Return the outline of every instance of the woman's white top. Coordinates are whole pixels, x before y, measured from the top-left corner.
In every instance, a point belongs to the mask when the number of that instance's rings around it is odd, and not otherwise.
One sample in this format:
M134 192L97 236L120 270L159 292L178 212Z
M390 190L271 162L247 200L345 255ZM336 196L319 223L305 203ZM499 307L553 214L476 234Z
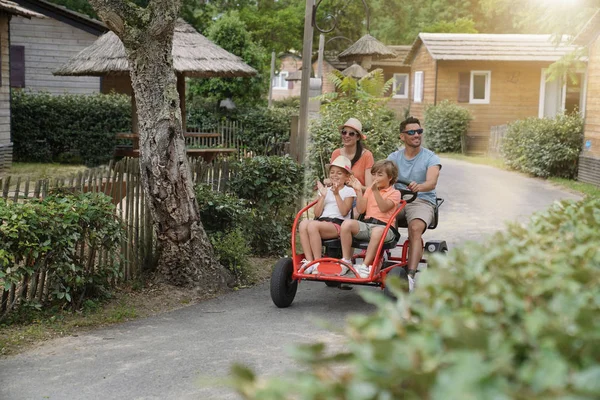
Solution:
M346 216L342 216L339 209L333 193L330 187L327 191L325 199L324 208L322 214L319 218L327 218L348 219L350 216L350 211ZM356 197L356 193L354 189L348 186L344 186L339 192L341 199L344 200L349 197Z

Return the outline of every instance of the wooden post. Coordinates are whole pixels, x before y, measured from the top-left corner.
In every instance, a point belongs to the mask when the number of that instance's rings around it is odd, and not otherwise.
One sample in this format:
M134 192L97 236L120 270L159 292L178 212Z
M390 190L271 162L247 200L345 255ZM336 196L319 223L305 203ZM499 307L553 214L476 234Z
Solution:
M271 55L271 59L270 80L269 88L268 101L268 107L271 108L272 106L273 83L275 72L275 52L273 51Z
M324 34L320 34L319 39L319 43L317 67L317 73L316 77L321 79L322 82L323 80L323 62L324 56L325 38Z
M186 88L185 76L180 72L177 76L177 88L179 95L181 112L182 122L182 130L185 135L186 132L186 98L185 94Z
M298 131L298 146L296 154L300 163L304 163L306 146L308 135L307 129L308 123L308 106L309 94L310 78L312 67L311 63L313 34L312 17L313 8L315 3L314 0L306 0L303 47L302 56L302 69L301 86L300 107Z

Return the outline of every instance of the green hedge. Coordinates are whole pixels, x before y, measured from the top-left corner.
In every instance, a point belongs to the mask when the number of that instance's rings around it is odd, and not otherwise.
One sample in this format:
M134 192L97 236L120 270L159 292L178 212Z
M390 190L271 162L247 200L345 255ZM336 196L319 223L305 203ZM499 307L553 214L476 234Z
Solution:
M227 121L240 123L243 129L240 133L240 138L243 146L249 151L262 155L274 154L285 142L289 141L291 122L291 115L298 115L298 109L293 107L280 107L268 108L263 106L241 107L228 111L219 108L214 102L194 100L188 104L187 113L187 126L192 127L199 127L204 131L216 129L220 123Z
M35 200L24 203L0 201L0 283L4 289L41 270L45 270L48 278L49 291L54 304L58 303L76 309L80 308L85 299L101 296L110 288L110 283L119 276L120 263L117 255L124 229L122 222L115 217L115 208L109 197L98 193L88 193L75 195L66 193L57 193L39 201ZM102 265L98 265L89 255L90 249L98 254L105 250L107 255ZM82 254L81 246L87 250Z
M575 178L577 174L578 160L582 148L583 138L583 121L579 113L570 115L559 115L553 119L547 119L531 118L514 122L508 126L508 130L502 143L501 152L506 164L512 168L535 176L544 177L554 176L568 178Z
M446 258L436 258L427 271L420 274L417 290L408 297L402 294L398 280L394 285L400 297L397 302L388 301L380 293L365 291L362 296L379 307L377 313L352 317L345 330L346 344L343 353L327 351L322 343L297 347L295 354L306 367L283 378L258 379L245 367L234 368L237 390L249 399L502 399L544 400L555 399L590 400L600 398L600 252L600 198L589 198L583 201L555 203L551 208L532 217L528 226L513 224L481 243L472 242L450 252Z
M472 119L468 110L457 105L447 100L445 100L437 105L427 107L425 111L424 126L426 130L425 142L428 148L436 152L461 152L461 140L467 133L469 123Z
M14 90L11 105L11 119L14 145L13 156L15 161L26 162L50 162L83 163L89 166L95 166L108 162L113 156L116 143L115 133L122 131L131 131L131 102L129 97L124 95L75 95L69 94L53 96L48 93L33 94Z

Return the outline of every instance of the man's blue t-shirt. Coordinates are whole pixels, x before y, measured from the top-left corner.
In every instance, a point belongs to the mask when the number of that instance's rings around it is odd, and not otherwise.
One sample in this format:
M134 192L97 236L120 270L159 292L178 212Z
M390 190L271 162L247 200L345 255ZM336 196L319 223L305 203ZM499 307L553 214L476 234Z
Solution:
M422 147L421 150L413 159L406 159L404 153L406 149L403 148L394 152L387 157L388 160L395 162L399 170L399 178L400 178L406 181L413 181L417 183L425 183L427 171L429 167L437 165L441 168L441 162L438 156L430 150ZM436 192L435 190L427 192L418 192L418 198L428 201L434 205L436 204ZM400 186L406 188L405 184Z

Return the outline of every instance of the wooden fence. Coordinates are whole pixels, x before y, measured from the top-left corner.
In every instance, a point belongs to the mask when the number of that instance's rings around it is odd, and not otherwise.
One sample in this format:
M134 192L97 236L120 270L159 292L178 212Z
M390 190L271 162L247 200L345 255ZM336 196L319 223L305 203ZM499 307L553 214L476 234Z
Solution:
M143 271L152 267L156 259L155 248L156 238L149 209L142 189L138 159L127 158L115 163L111 162L108 167L102 167L81 172L68 178L50 180L12 179L10 175L0 179L1 197L7 201L23 202L46 197L53 187L84 192L101 192L111 197L118 216L124 221L126 229L125 236L120 245L121 260L120 264L123 280L127 281L137 276ZM0 315L27 300L45 301L48 297L49 278L43 270L24 278L20 283L0 292ZM234 172L228 160L217 160L209 165L198 159L189 159L194 184L205 183L212 185L213 190L224 191L228 181ZM83 241L77 251L90 268L97 268L109 259L109 255L86 248ZM24 264L32 260L23 260Z
M507 131L507 125L499 125L497 126L492 126L490 131L490 135L488 149L488 156L495 158L501 158L501 149L502 143Z

